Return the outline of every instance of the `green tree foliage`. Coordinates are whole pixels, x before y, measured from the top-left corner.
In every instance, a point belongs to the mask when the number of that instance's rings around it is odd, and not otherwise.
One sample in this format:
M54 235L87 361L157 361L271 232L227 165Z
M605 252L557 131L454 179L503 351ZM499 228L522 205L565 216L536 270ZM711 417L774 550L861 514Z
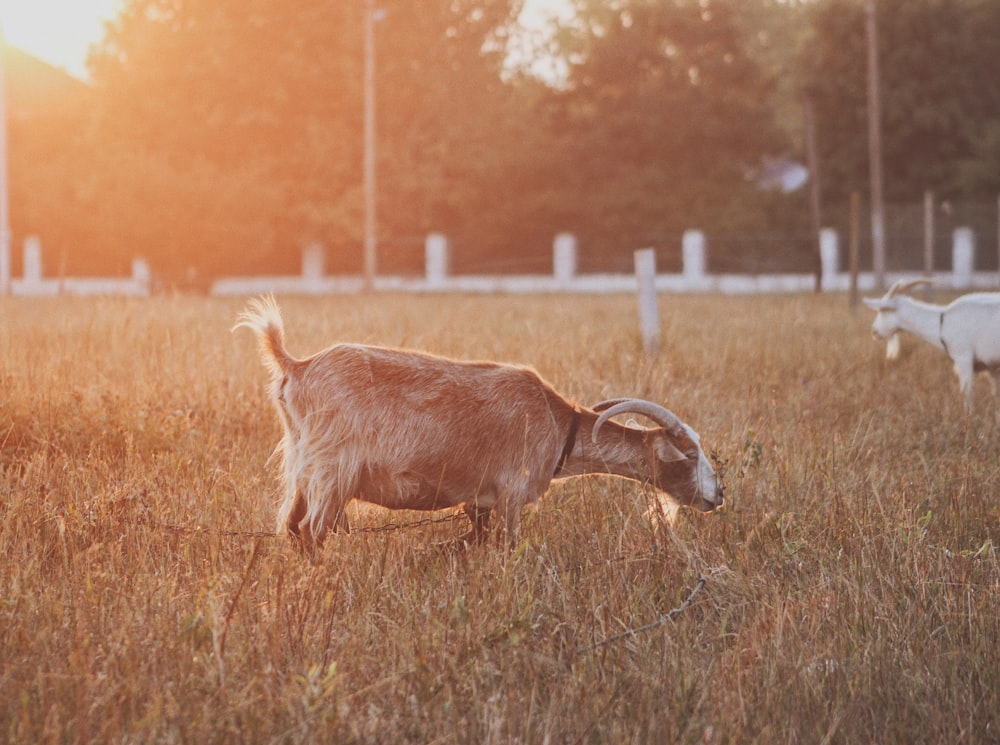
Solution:
M67 75L6 44L0 44L6 93L9 191L14 274L21 272L21 246L29 235L40 238L44 246L58 247L57 251L45 253L43 271L51 275L81 270L77 253L94 242L94 225L88 214L79 175L87 172L89 161L85 140L87 109L93 103L85 86Z
M463 0L447 3L416 3L411 0L387 0L378 5L384 11L376 26L377 72L378 211L381 243L380 264L390 269L423 271L423 239L429 231L442 231L460 243L456 251L466 264L483 260L484 255L502 249L490 242L491 216L503 212L509 165L523 145L524 132L519 123L526 110L521 90L504 82L503 73L507 34L521 4L510 0Z
M731 11L747 53L767 80L773 92L768 101L768 106L792 147L795 157L804 157L803 100L799 79L792 61L799 58L811 39L808 13L812 10L813 0L746 0L733 4Z
M224 200L235 191L262 203L256 215L230 214L241 226L248 217L257 225L262 254L287 268L296 264L302 244L318 240L330 248L332 268L358 269L362 236L363 60L364 2L331 3L324 0L217 0L208 3L179 0L131 0L112 29L93 67L106 105L101 124L114 141L167 156L170 163L197 170L206 181L219 183L218 197ZM380 238L385 239L390 269L400 244L431 229L448 230L468 209L468 196L495 164L498 137L496 112L502 111L502 32L517 7L509 0L486 0L429 4L386 0L379 5L376 35ZM234 245L220 259L246 267L246 246Z
M806 97L814 104L825 203L843 206L850 192L868 190L864 14L861 0L573 0L577 13L546 48L564 59L569 76L553 86L509 68L504 57L523 0L380 0L376 31L376 72L379 271L420 272L426 233L439 230L454 240L453 271L550 271L553 234L567 230L581 237L583 270L629 270L634 248L677 246L680 232L693 226L709 231L712 268L768 266L768 254L788 254L789 241L767 242L751 251L731 237L797 233L811 245L806 194L761 192L752 179L767 155L804 159L802 109ZM166 279L236 272L298 271L302 246L317 241L326 246L330 271L360 271L363 238L364 0L126 0L91 63L94 86L68 111L76 96L53 95L58 111L32 106L29 118L11 119L14 234L41 233L48 269L121 272L135 255L145 256ZM928 188L949 199L994 199L1000 184L1000 79L991 73L1000 54L1000 4L986 0L878 0L886 182L889 201L915 201Z
M968 152L960 156L955 180L963 196L975 198L991 198L1000 193L1000 76L995 74L997 62L1000 58L1000 4L987 0L967 1L966 32L961 53L969 60L965 69L970 73L970 79L963 81L963 90L968 92L963 100L965 116L962 123L962 133L969 143Z
M620 3L580 2L580 15L584 22L578 62L573 66L566 90L556 95L552 107L552 131L561 133L567 186L575 199L563 218L575 229L610 250L627 252L693 226L735 227L747 221L746 205L762 201L747 179L763 156L785 147L771 115L771 85L750 55L733 13L738 3L633 0ZM739 201L745 209L733 209Z
M980 199L994 196L1000 185L1000 177L983 164L1000 160L994 123L1000 118L1000 84L993 73L1000 48L1000 5L978 0L878 0L877 11L884 168L887 200L916 201L926 188L944 196ZM813 42L804 49L800 62L802 86L816 102L818 137L827 195L842 202L851 191L867 192L868 177L866 36L863 5L855 0L823 0L816 3L812 16Z
M360 195L358 144L361 127L360 64L360 4L297 0L279 3L268 0L215 0L209 3L180 0L131 0L115 22L92 66L101 97L100 135L119 149L146 154L144 162L161 159L182 178L194 178L184 206L203 206L181 215L176 230L197 230L211 214L217 229L233 237L222 244L214 234L187 242L188 250L156 257L215 270L223 267L294 270L298 265L298 250L303 242L355 234ZM159 219L142 209L143 221Z
M521 4L512 0L469 0L441 3L383 0L376 29L379 265L384 271L419 270L425 233L438 229L455 239L456 270L549 269L552 234L567 229L584 235L590 257L625 256L652 236L721 220L736 225L766 200L749 188L746 175L764 153L782 147L769 113L767 80L749 57L733 15L737 3L632 2L611 12L598 2L579 8L585 33L573 40L576 61L566 90L555 90L504 69L507 36ZM165 157L172 167L196 169L209 194L193 193L179 203L232 199L212 209L221 224L241 229L244 240L227 248L205 235L189 258L174 250L174 261L246 266L253 255L290 269L303 242L319 240L329 247L332 269L359 269L362 217L362 3L322 2L131 0L112 30L93 66L105 103L101 132L119 145ZM230 207L258 202L249 216Z

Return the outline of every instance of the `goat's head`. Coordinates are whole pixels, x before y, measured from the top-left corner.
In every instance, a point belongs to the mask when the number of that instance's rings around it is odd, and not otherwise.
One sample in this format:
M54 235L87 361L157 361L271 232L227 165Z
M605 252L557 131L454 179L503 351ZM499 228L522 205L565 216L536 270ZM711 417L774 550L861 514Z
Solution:
M918 286L931 283L932 279L921 278L913 280L899 280L891 286L884 296L880 298L864 298L864 304L877 312L871 330L873 338L887 340L887 358L894 359L899 355L899 339L898 335L901 330L899 312L900 297L903 292Z
M657 489L666 493L677 502L703 512L710 512L722 506L724 501L722 484L701 448L699 436L672 412L657 404L639 399L615 399L597 404L593 410L601 412L593 427L592 438L596 444L599 430L613 416L629 413L646 416L660 426L642 431L648 450L654 455L655 463L649 463L651 482Z

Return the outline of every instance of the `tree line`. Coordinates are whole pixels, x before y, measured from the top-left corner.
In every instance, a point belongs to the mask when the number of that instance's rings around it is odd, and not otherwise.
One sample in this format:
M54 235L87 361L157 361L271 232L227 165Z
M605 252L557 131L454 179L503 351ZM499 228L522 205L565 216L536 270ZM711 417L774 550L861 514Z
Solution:
M850 193L868 191L864 0L572 0L576 15L544 38L544 53L561 62L564 76L544 80L510 61L522 0L379 0L375 33L379 270L388 272L420 271L425 234L440 231L453 241L454 271L548 271L552 236L566 230L579 236L582 270L627 270L636 247L659 247L665 264L678 260L680 232L695 226L712 234L710 263L753 268L788 253L806 263L813 249L807 190L761 189L757 177L767 164L782 160L805 162L804 106L812 107L824 215L841 221ZM317 241L326 247L329 272L361 271L363 234L364 0L127 0L88 62L93 84L27 117L10 116L11 210L15 238L35 233L67 273L122 272L140 254L163 276L209 278L220 274L298 271L301 247ZM993 74L1000 49L1000 4L983 0L878 0L886 199L917 203L928 188L949 205L995 200L1000 188L1000 78Z

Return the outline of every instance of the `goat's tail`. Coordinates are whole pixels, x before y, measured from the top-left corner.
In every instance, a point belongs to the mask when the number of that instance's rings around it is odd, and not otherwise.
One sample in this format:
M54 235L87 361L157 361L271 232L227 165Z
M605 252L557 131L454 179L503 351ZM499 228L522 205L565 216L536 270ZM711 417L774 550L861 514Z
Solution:
M271 295L249 301L247 308L239 316L233 330L244 327L249 328L257 337L263 362L275 379L284 375L298 361L285 350L283 324L279 308Z

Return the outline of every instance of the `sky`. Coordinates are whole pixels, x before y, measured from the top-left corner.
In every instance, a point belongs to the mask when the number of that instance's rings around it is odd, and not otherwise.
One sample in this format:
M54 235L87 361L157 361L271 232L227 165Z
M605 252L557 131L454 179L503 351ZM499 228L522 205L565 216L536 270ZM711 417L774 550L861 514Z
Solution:
M87 79L86 59L89 47L103 37L103 23L113 16L121 0L0 0L0 28L9 43L81 79ZM526 0L522 21L529 25L541 24L548 15L566 15L566 0Z
M103 37L103 22L112 17L120 0L0 0L0 25L7 42L33 55L82 79L87 77L85 61L89 46Z

